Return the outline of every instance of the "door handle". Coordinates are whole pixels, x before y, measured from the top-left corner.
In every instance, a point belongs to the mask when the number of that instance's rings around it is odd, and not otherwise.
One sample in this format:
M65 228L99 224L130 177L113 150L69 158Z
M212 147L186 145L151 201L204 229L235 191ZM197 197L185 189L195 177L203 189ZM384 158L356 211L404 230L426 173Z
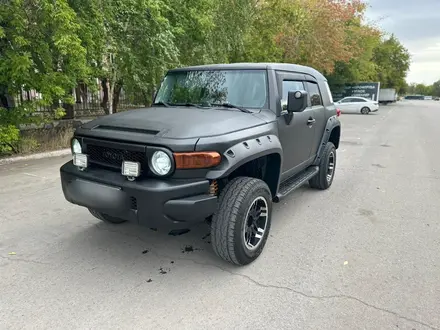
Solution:
M317 121L313 118L309 118L307 122L307 125L312 125Z

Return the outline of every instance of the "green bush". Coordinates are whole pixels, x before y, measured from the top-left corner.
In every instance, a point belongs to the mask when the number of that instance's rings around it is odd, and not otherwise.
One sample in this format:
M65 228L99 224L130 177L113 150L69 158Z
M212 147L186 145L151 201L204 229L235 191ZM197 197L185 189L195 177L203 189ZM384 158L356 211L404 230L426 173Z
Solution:
M16 126L12 125L4 125L0 124L0 154L10 153L12 152L16 152L15 146L16 146L20 138L20 131Z
M43 122L44 118L34 114L36 107L34 103L30 102L25 102L21 105L12 109L0 108L0 154L18 153L19 152L18 148L20 140L20 125L33 124L31 123L39 124Z

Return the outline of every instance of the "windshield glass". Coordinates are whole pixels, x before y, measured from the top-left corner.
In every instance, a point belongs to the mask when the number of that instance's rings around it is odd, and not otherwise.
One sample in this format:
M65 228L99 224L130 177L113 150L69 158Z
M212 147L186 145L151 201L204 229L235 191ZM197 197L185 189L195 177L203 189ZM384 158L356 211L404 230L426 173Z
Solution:
M265 70L222 70L204 71L187 71L171 72L167 74L163 81L155 99L155 103L182 104L190 103L195 104L207 105L227 103L246 108L262 108L267 106L267 75Z

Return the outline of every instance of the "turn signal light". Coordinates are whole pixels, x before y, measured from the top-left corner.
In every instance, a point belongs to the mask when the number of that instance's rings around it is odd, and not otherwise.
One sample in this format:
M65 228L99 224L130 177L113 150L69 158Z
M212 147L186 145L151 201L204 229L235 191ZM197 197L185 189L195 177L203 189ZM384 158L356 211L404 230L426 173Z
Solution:
M216 152L190 152L188 153L174 153L175 163L176 169L195 169L208 168L216 166L220 164L221 160L221 155Z

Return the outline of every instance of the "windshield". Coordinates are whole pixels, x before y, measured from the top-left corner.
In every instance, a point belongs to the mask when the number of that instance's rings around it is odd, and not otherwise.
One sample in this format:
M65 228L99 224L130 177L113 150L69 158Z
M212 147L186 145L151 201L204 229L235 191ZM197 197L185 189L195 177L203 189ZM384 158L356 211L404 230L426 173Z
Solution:
M262 108L267 106L267 75L265 70L222 70L204 71L200 71L181 71L168 73L164 79L158 92L154 103L181 104L197 104L209 106L211 105L228 103L245 108Z

